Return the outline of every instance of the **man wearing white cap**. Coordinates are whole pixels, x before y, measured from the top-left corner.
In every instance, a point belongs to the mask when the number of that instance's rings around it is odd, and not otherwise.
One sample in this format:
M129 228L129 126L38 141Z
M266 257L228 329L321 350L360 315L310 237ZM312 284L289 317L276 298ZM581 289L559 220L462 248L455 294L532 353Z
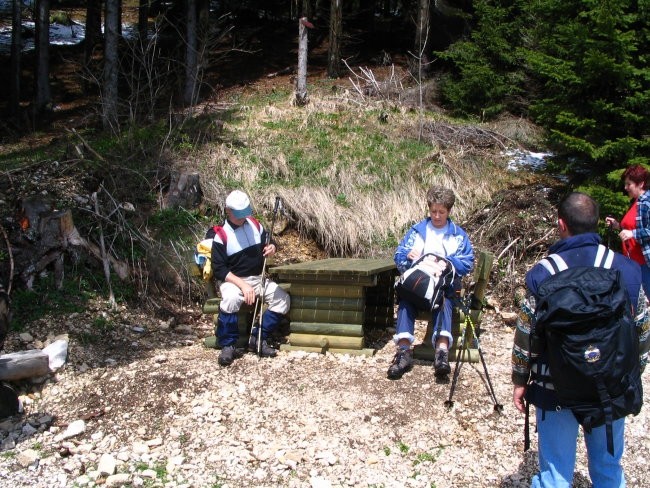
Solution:
M268 280L265 287L261 277L265 257L273 255L276 251L275 243L266 244L267 232L257 220L253 218L249 198L243 191L235 190L228 195L225 202L227 218L223 226L214 228L214 235L211 253L213 275L221 283L220 290L222 297L216 330L217 341L222 350L219 357L219 365L229 366L243 352L235 347L239 336L238 323L238 311L243 303L253 305L257 296L264 292L263 300L269 306L261 318L262 338L261 355L265 357L274 357L278 351L267 344L267 338L278 326L289 309L290 301L289 295L275 283ZM252 332L248 346L250 351L256 351L258 332L256 327Z

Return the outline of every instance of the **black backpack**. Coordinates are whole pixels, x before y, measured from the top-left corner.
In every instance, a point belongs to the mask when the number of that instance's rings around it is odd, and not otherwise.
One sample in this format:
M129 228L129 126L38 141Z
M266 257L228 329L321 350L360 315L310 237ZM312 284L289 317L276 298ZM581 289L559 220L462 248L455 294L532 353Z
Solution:
M395 288L395 292L400 299L404 299L412 303L420 310L432 311L438 307L447 287L454 283L455 277L455 270L452 264L445 258L432 253L428 253L423 255L414 262L411 267L402 274L397 281Z
M608 451L613 454L612 422L630 414L637 415L642 407L643 397L640 371L638 335L632 315L632 308L619 270L610 269L615 253L600 244L594 266L569 267L557 253L549 256L541 262L552 274L539 286L535 317L531 333L531 341L538 340L548 362L553 385L561 406L569 408L587 433L593 427L606 425Z

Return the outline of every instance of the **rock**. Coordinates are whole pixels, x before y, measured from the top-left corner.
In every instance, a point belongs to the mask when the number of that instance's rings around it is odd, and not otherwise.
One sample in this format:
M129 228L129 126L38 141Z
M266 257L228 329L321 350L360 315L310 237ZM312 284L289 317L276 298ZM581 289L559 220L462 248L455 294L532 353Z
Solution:
M29 333L28 332L24 332L19 334L19 339L20 337L21 342L26 343L30 343L34 341L34 340L33 336Z
M29 437L36 433L38 430L31 425L29 424L25 424L22 428L22 436L25 437Z
M132 447L132 451L136 454L143 454L151 452L149 446L145 443L141 441L137 441L133 443Z
M11 420L3 420L5 421L0 422L0 433L5 433L10 432L15 429L14 428L15 426L15 422Z
M16 456L16 460L21 467L26 468L35 464L40 458L40 454L36 450L30 449L21 452Z
M48 355L49 361L49 366L50 372L55 372L65 364L67 358L68 346L68 341L64 339L59 339L44 348L43 352Z
M71 438L81 434L85 432L86 425L83 420L77 420L70 423L67 427L65 431L59 435L59 440Z
M518 316L518 314L514 312L508 312L502 311L500 315L504 323L509 326L513 326L516 324L516 320Z
M311 488L332 488L332 483L328 480L324 478L318 477L311 477L310 480L310 484Z
M118 487L126 485L131 482L131 476L127 473L121 473L117 474L114 474L106 478L105 485L107 487Z
M155 470L151 469L144 469L140 474L142 477L146 478L155 479L157 476L157 474Z
M116 461L114 457L110 454L103 454L100 458L97 468L101 475L106 475L106 476L114 474L116 469Z

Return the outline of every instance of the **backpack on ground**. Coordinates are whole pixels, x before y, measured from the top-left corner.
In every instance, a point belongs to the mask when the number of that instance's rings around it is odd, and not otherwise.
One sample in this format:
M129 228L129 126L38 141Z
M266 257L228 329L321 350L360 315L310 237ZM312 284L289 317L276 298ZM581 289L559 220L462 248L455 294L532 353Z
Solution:
M455 270L453 266L447 259L428 252L415 261L411 267L401 275L396 284L395 289L397 296L412 303L420 310L434 310L439 306L441 298L444 296L445 288L453 283L455 278Z
M608 451L613 454L612 422L630 414L637 415L642 407L643 397L640 373L638 336L632 314L632 309L620 271L611 268L615 253L600 244L594 266L569 267L559 255L553 254L540 262L552 275L539 285L535 317L531 331L531 341L537 340L548 363L554 388L561 406L570 409L587 433L591 428L606 425Z

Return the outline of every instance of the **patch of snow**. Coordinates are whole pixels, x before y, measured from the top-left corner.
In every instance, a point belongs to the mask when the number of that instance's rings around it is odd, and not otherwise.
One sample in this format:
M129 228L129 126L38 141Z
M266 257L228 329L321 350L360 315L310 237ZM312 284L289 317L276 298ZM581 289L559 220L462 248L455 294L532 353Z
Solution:
M508 170L515 171L522 169L537 171L544 169L546 166L546 162L547 158L552 157L553 153L525 151L520 149L510 149L502 153L510 158L508 162Z

